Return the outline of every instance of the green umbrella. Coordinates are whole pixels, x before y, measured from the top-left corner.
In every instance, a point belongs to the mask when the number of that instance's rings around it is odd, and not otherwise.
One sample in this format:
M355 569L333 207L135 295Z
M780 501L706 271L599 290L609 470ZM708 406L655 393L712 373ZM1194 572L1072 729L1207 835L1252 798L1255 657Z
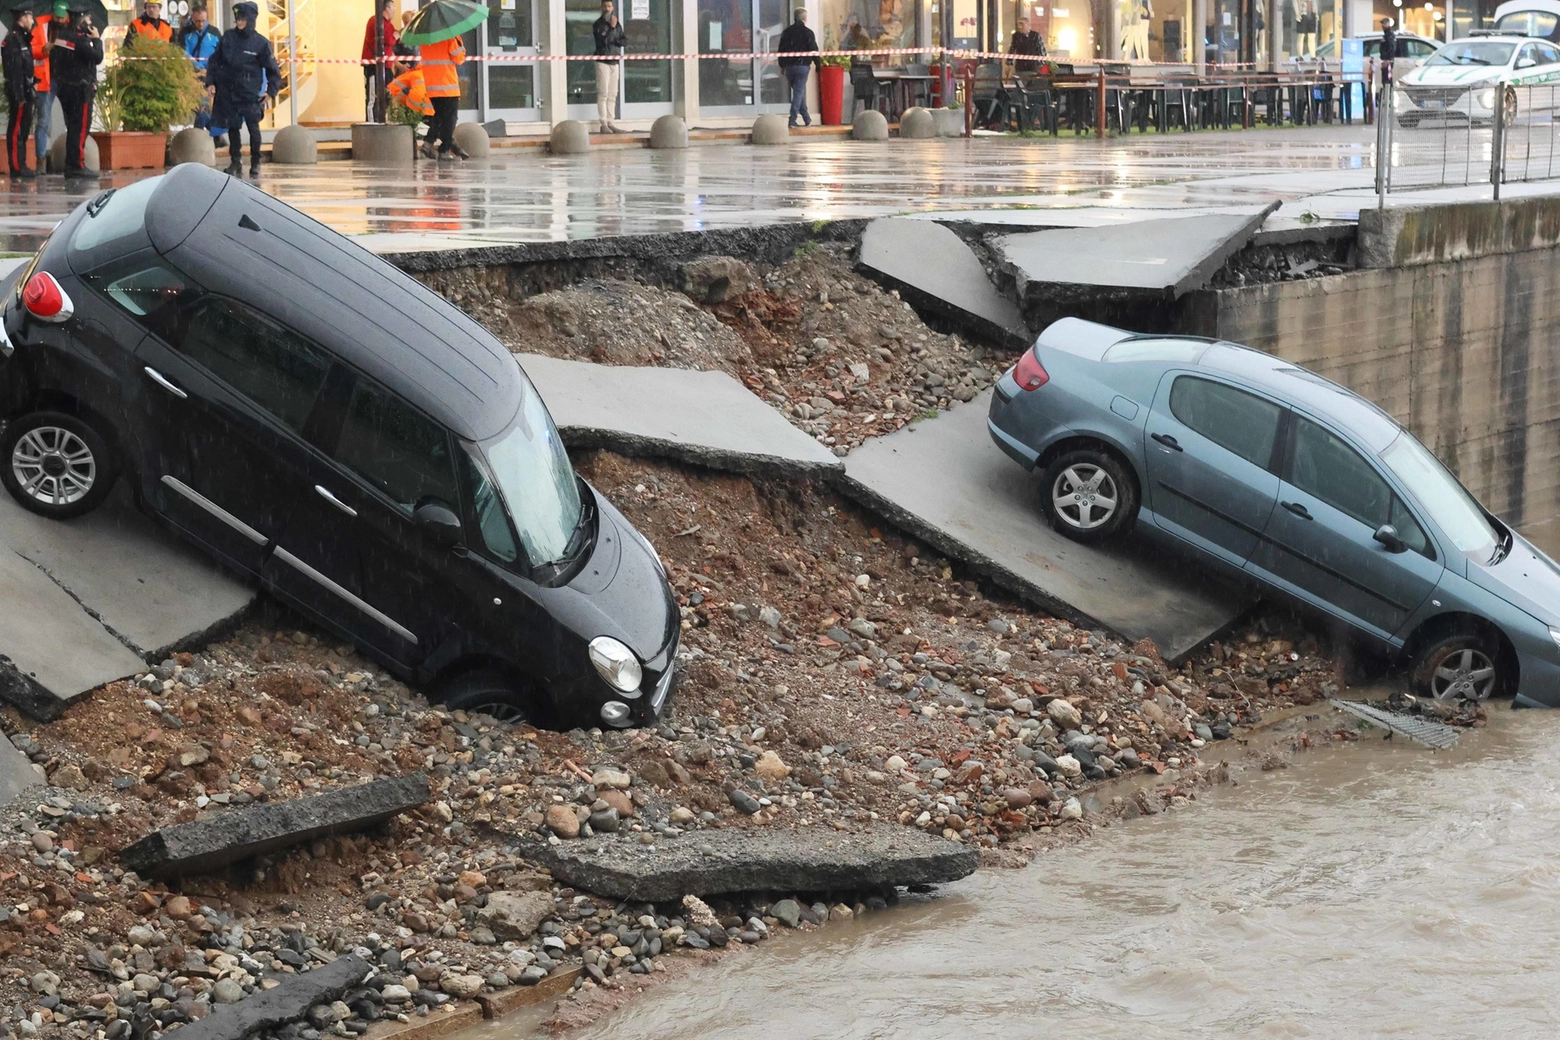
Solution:
M401 34L400 40L409 46L420 46L440 42L461 36L475 27L488 17L489 9L486 5L468 0L433 0L417 12Z
M23 9L33 10L36 15L50 15L53 11L55 0L0 0L0 12L5 14L4 22L9 29L11 12ZM78 7L86 9L94 25L101 30L108 26L108 16L106 8L102 0L71 0L70 6L74 8Z

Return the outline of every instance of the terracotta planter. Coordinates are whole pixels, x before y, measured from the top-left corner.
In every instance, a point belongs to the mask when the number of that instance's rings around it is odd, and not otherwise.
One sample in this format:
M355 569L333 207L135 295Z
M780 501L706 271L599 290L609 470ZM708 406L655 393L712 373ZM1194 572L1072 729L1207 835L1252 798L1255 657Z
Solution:
M834 126L842 125L845 73L844 67L827 65L821 68L819 75L820 118L823 125Z
M165 165L167 138L167 133L137 132L95 132L90 135L98 145L100 156L100 165L102 170L153 168L160 168Z

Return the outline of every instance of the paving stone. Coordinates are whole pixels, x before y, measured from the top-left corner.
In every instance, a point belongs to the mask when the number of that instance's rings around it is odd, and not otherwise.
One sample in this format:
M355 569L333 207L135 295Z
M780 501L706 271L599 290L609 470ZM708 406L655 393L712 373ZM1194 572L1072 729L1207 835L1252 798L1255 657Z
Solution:
M24 789L30 786L44 783L44 778L33 766L29 759L14 747L8 738L0 733L0 807L9 804Z
M858 262L869 274L899 291L915 307L934 311L998 340L1027 340L1029 335L1017 306L995 289L979 259L963 239L946 227L932 221L895 217L871 220L863 232Z

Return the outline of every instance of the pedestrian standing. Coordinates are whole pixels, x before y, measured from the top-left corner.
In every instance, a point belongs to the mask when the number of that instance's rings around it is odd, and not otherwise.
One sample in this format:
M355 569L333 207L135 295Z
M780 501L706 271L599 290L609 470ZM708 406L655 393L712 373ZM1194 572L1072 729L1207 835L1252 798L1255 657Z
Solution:
M32 47L38 95L37 100L35 142L36 170L46 170L46 158L51 141L52 117L57 95L53 84L50 55L54 36L68 24L68 0L56 0L51 13L35 18Z
M35 28L33 12L25 7L13 11L11 31L0 45L0 71L3 75L8 107L6 136L9 170L13 178L31 179L37 175L27 164L28 145L36 106L36 76L31 39Z
M814 33L806 24L806 9L798 6L794 12L794 22L782 32L778 45L781 52L790 55L779 58L779 65L784 70L790 88L791 100L788 125L795 129L799 117L803 126L811 126L811 119L807 107L806 87L811 70L815 65L821 72L821 59L817 53L818 45Z
M447 159L452 156L464 160L470 157L455 143L454 136L460 101L460 90L458 66L466 61L466 52L459 36L419 47L419 62L428 99L434 111L427 139L422 147L422 154L427 158Z
M97 178L97 172L86 168L83 159L96 89L97 73L104 56L102 41L85 8L72 6L68 11L68 22L64 29L56 32L50 54L52 83L62 106L65 124L65 176L70 179Z
M173 34L172 26L161 17L162 5L160 0L148 0L143 4L142 15L130 23L127 36L140 36L165 42L172 42Z
M258 7L256 3L245 0L234 6L234 27L224 33L207 66L207 91L213 95L213 121L227 128L230 145L230 162L225 172L236 176L242 172L241 129L248 128L251 176L258 175L261 161L261 139L259 123L267 104L274 104L281 79L281 74L268 40L256 30Z
M362 50L363 69L365 76L366 121L374 122L384 117L379 76L383 70L387 83L390 64L396 51L399 35L392 19L397 0L375 0L377 9L367 22Z
M626 33L616 14L613 0L602 0L600 17L593 23L594 53L597 57L595 64L595 81L600 133L622 133L615 123L622 55L626 44Z
M200 79L204 81L210 58L220 44L221 34L209 21L209 13L203 5L198 5L192 10L180 36L180 45L191 61ZM207 96L202 99L201 107L194 113L193 126L199 129L207 129L214 138L214 146L220 148L226 146L225 127L214 124L211 114L211 98Z

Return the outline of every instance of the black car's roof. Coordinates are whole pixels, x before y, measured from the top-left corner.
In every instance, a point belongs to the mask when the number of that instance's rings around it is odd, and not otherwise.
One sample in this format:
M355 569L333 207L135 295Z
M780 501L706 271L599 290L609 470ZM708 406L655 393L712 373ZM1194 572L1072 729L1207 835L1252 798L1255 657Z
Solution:
M147 203L147 232L155 249L210 291L243 300L329 348L349 364L403 396L462 437L479 441L508 428L523 396L524 377L514 356L481 326L408 275L334 231L241 180L198 164L183 164L169 172Z

